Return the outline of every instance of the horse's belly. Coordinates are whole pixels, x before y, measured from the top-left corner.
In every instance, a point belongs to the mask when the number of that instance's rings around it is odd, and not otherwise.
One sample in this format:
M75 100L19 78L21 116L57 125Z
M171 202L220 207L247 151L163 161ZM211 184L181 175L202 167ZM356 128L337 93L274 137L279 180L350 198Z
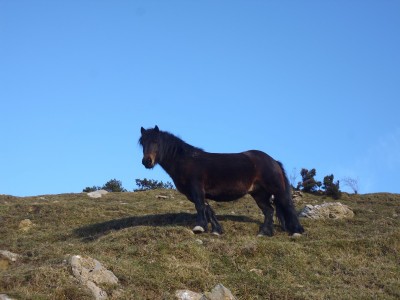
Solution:
M214 195L210 194L206 194L206 198L212 200L219 202L227 202L236 200L246 195L246 193L236 194L230 194L226 193L228 194L220 194Z
M208 189L206 189L205 193L205 197L212 200L224 202L222 201L231 201L236 200L242 197L248 193L248 188L244 186L237 186L235 187L227 188L227 187Z
M242 154L238 154L228 161L226 159L221 163L216 163L205 172L204 181L203 181L206 198L218 201L231 201L242 197L248 193L253 187L256 177L256 172L254 166L248 157Z

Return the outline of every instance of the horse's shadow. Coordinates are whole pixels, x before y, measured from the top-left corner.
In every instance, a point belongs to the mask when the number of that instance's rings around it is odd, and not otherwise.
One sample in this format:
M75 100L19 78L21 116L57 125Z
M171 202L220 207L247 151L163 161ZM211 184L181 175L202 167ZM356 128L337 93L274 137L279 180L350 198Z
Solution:
M182 226L190 228L195 222L196 218L196 214L184 213L167 213L165 214L155 214L151 215L135 216L88 225L74 229L74 235L79 237L88 242L95 240L107 234L108 232L132 227L143 226L151 226L155 227L166 226ZM260 221L245 216L225 215L221 215L216 218L221 221L225 221L260 223Z

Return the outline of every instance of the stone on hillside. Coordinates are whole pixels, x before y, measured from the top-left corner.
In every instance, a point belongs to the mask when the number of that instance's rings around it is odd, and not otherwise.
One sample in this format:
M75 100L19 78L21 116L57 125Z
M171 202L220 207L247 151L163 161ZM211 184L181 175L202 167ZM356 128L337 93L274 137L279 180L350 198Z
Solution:
M264 275L263 274L263 271L261 269L253 268L255 269L251 269L250 272L254 273L260 276Z
M104 300L108 299L108 295L107 292L103 290L95 284L95 283L91 281L88 281L87 280L86 285L89 289L94 297L95 300Z
M221 284L219 284L214 287L214 288L210 293L206 293L207 298L210 300L236 300L236 299L233 295L230 290L225 287Z
M354 212L347 206L339 202L334 202L330 203L326 203L319 205L308 205L300 212L299 216L302 217L314 219L339 219L350 218L354 217Z
M211 292L206 292L204 296L204 294L197 293L187 290L180 290L176 291L176 296L178 300L236 300L236 299L230 291L230 290L225 287L221 284L217 284Z
M202 294L190 291L191 290L177 290L175 294L178 300L206 300L205 296Z
M113 285L118 284L118 279L113 273L102 266L100 262L90 257L84 258L78 255L75 255L70 258L70 263L72 270L73 275L78 279L81 284L86 286L89 288L96 300L103 300L108 298L108 294L97 285L99 284L104 284Z
M108 191L104 190L98 190L96 191L95 191L87 193L88 196L92 198L101 198L103 194L104 195L108 193Z
M20 255L16 254L6 250L0 250L0 271L5 270L6 270L9 268L10 264L16 262L20 257Z
M0 258L3 258L9 260L11 262L16 262L21 256L19 255L6 250L0 250Z
M0 300L14 300L14 298L10 298L8 295L4 294L0 294Z
M26 232L30 230L32 228L33 224L31 220L29 219L25 219L20 222L18 227L20 231Z
M292 194L292 198L294 203L296 203L300 201L300 199L301 201L303 197L303 193L300 191L293 191Z
M301 235L303 234L297 233L295 233L291 235L292 240L293 239L297 239L303 236Z

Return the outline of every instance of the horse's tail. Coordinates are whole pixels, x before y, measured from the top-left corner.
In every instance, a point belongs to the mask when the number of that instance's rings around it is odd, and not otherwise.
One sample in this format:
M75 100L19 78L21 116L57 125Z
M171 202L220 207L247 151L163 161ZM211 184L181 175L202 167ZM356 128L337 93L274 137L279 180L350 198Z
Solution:
M292 196L291 187L285 171L283 166L281 162L277 161L281 169L284 182L284 189L280 195L275 195L275 199L276 213L283 230L287 231L291 234L296 233L303 233L304 229L300 223L293 203Z

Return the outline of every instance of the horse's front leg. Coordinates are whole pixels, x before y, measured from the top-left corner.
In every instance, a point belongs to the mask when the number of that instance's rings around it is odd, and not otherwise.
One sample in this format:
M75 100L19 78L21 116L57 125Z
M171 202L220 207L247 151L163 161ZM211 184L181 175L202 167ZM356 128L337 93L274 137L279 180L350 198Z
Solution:
M205 197L204 193L201 188L194 188L191 193L189 197L188 197L190 201L194 203L197 213L196 222L196 226L192 229L194 233L200 233L207 232L208 230L208 212L207 205L205 201Z

